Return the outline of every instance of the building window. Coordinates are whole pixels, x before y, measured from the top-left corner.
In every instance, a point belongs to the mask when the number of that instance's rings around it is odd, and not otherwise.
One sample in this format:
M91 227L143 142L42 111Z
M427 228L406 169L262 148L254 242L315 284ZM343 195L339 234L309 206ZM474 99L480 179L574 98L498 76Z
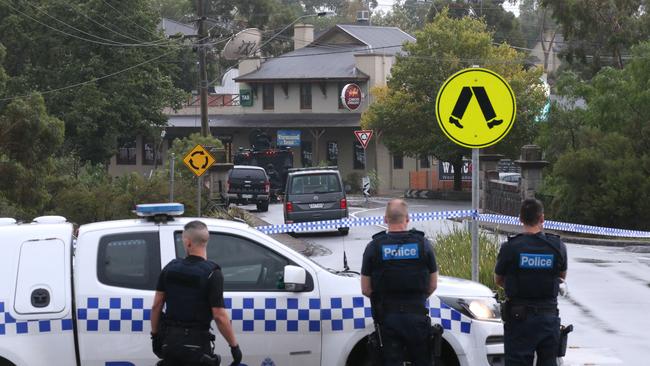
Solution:
M420 158L420 168L426 169L430 168L430 160L429 156L423 155L421 155Z
M301 144L301 162L303 167L309 167L313 166L313 157L312 142L310 141L302 141Z
M161 270L160 259L160 245L158 232L141 232L139 233L114 234L102 237L99 242L97 274L99 281L105 285L144 290L154 290Z
M157 164L161 165L162 163L161 151L156 150L157 145L153 139L143 139L142 164L145 165L153 165L155 160L157 160Z
M309 83L301 83L300 86L300 109L312 109L312 91L311 84Z
M124 165L136 165L136 138L123 138L118 140L118 153L116 159L117 164Z
M404 169L403 168L403 161L404 163L403 155L401 154L394 154L393 157L393 169L398 170Z
M353 169L361 169L361 170L365 169L365 150L361 144L356 139L353 143Z
M273 110L274 108L274 84L263 84L263 109L266 110Z
M327 142L327 156L328 164L334 166L338 165L338 143L334 141L331 141Z

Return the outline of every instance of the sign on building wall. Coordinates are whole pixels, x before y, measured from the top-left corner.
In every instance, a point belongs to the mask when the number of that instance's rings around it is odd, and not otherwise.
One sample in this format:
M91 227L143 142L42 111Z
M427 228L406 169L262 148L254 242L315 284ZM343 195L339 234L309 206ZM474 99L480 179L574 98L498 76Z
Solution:
M253 102L252 93L250 89L241 89L240 92L240 105L243 106L248 107L253 106Z
M362 94L360 87L356 84L346 84L343 88L340 96L342 103L348 110L353 111L357 110L361 106Z
M301 130L277 130L277 145L280 146L297 147L301 146Z
M452 163L448 162L439 161L438 166L438 179L442 181L454 181L454 169ZM461 176L463 181L471 181L471 160L464 160L461 172Z

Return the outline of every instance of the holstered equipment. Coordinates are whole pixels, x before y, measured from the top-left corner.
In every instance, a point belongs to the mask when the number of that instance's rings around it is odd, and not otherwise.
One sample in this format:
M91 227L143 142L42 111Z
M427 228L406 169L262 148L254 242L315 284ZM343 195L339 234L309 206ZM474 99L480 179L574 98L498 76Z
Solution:
M558 350L558 357L564 357L566 354L568 338L568 333L572 332L573 330L573 324L566 326L561 325L560 328L560 340Z

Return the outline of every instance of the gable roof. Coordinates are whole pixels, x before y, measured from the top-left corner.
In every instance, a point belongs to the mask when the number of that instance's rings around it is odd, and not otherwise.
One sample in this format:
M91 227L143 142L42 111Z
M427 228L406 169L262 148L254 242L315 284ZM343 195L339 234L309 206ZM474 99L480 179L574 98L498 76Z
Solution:
M234 79L239 82L256 82L290 80L326 80L330 79L349 80L367 80L369 76L356 69L355 55L376 53L381 54L395 54L401 52L403 43L415 41L413 37L395 27L385 27L346 25L336 25L320 35L311 43L305 47L284 54L274 58L270 58L261 64L259 69Z

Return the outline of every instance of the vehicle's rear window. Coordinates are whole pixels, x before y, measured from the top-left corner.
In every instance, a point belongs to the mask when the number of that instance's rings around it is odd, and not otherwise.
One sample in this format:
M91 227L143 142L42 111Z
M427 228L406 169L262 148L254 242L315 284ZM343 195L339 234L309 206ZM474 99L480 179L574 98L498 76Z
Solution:
M233 169L231 173L231 177L234 178L248 178L261 179L265 179L265 173L263 170L257 169Z
M311 194L324 193L341 192L341 186L338 177L338 175L329 173L323 173L321 174L305 175L295 176L292 178L290 190L290 194Z

